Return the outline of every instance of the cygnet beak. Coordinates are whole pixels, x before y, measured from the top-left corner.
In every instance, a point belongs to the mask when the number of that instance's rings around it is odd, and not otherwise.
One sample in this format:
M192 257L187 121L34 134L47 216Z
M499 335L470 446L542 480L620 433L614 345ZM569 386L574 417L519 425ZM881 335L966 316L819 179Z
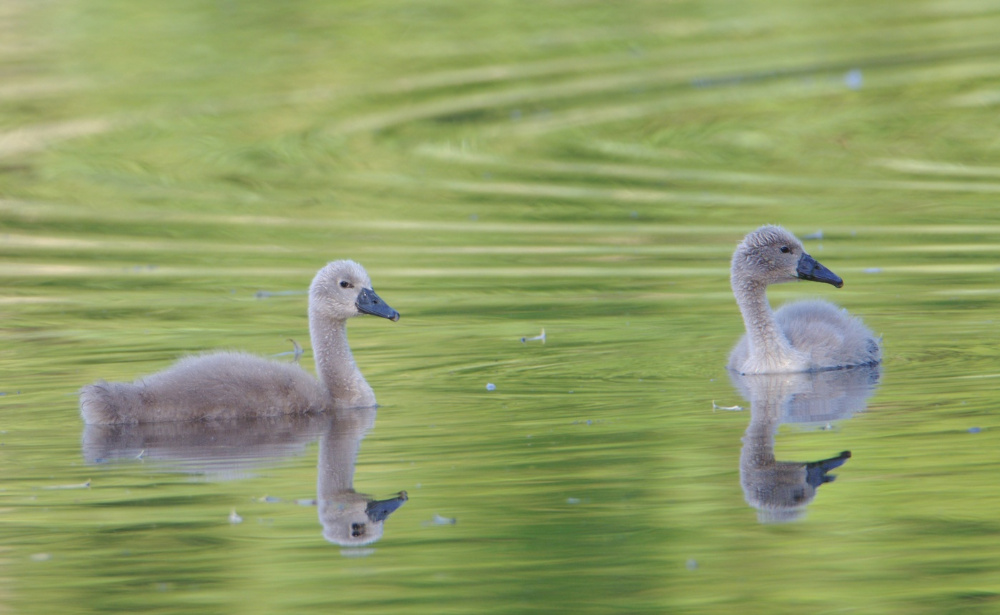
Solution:
M398 312L389 306L370 288L363 288L359 294L356 302L356 306L359 311L363 313L386 318L394 322L399 320L400 316Z
M843 451L836 457L806 464L807 472L807 481L812 487L816 488L825 483L834 481L837 476L826 473L844 464L851 456L851 451Z
M797 276L801 279L827 283L839 288L843 287L843 280L812 257L808 253L803 253L798 262L797 269Z
M366 514L372 522L380 522L385 520L388 516L399 508L408 500L408 496L405 491L401 491L397 497L386 500L368 502L366 509Z

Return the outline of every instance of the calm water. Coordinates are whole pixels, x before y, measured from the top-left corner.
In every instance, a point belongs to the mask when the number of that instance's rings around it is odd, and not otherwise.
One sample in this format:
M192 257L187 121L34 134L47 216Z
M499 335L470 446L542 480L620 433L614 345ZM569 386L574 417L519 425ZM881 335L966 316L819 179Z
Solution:
M163 3L7 2L0 11L0 448L0 612L319 613L336 609L375 613L1000 613L1000 520L997 318L1000 289L1000 16L991 2L805 4L796 2L539 2ZM129 379L160 369L185 353L231 347L274 356L308 342L304 289L323 262L346 257L361 261L402 320L356 319L349 328L358 363L379 397L380 409L302 421L84 431L74 392L95 379ZM772 290L772 302L817 295L842 303L885 338L886 358L880 371L732 382L723 365L743 327L728 287L728 257L741 236L765 222L780 223L805 238L806 249L845 279L844 289L801 283ZM351 517L369 499L390 500L405 490L409 500L361 539L349 539Z

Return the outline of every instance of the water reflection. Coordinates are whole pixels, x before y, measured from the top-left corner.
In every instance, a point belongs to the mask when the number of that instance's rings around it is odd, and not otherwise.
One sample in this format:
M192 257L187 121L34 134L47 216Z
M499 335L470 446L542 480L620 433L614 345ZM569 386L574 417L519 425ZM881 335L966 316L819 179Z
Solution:
M362 438L374 425L376 410L371 408L334 411L331 427L321 437L318 467L317 494L319 517L323 527L323 535L328 541L344 546L358 546L373 543L382 537L384 520L407 500L407 493L403 490L394 498L379 501L368 495L355 492L353 485L355 463Z
M255 468L265 467L284 457L303 454L308 444L319 439L319 452L316 503L324 537L330 542L344 546L357 546L370 544L382 538L384 521L408 499L405 492L384 500L375 500L372 496L355 492L353 485L356 461L362 439L374 427L376 408L337 410L327 414L301 415L241 420L156 423L129 425L86 425L82 439L83 455L88 463L106 463L113 460L156 460L160 470L185 472L203 476L210 480L232 480L252 476Z
M801 517L821 485L835 480L830 471L844 464L851 455L850 451L845 451L833 457L811 462L776 461L774 450L776 432L782 423L822 424L851 418L855 413L863 411L879 380L880 365L809 373L762 375L742 375L731 373L732 382L751 403L751 419L744 436L740 460L741 482L747 502L758 510L758 519L764 523L781 523L795 520Z

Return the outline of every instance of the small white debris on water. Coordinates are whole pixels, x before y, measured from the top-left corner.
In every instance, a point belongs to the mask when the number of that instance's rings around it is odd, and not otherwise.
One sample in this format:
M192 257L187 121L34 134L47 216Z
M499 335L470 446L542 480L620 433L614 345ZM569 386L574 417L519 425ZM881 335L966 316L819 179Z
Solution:
M239 516L235 510L236 509L232 509L230 514L228 518L229 523L234 524L238 524L242 523L243 519L240 515Z
M737 405L731 406L720 406L715 403L715 400L713 400L712 403L713 410L739 411L745 410L742 406Z
M89 479L83 483L66 485L48 486L43 487L43 489L55 490L64 489L81 489L90 488L91 484L91 480Z
M532 337L521 337L520 340L523 344L530 341L540 341L545 345L546 337L546 333L544 327L540 334L536 336Z
M424 526L437 525L454 525L458 523L456 518L445 517L435 513L432 519L424 522L423 524Z
M870 267L872 268L867 268L863 270L864 273L869 274L877 274L882 273L883 269L879 267Z
M298 363L304 352L302 348L298 342L294 339L288 338L287 341L291 342L293 346L293 350L274 354L270 356L276 357L292 355L293 362Z
M260 290L255 293L255 298L262 299L279 296L303 295L309 292L306 290L297 290L275 291L270 291Z
M861 69L854 68L848 71L844 77L844 83L848 89L855 90L861 89L863 84L863 74Z
M486 388L487 391L493 391L496 389L496 385L492 383L487 383Z

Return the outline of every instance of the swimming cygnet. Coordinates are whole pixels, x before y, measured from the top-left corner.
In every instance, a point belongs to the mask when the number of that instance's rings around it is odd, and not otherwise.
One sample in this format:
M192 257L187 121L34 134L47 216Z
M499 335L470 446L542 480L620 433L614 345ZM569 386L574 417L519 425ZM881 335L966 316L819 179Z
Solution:
M828 283L839 288L843 286L842 279L807 254L798 239L782 228L775 226L763 226L745 237L734 252L731 269L731 284L744 321L747 332L730 354L728 368L743 374L785 373L811 371L877 364L881 359L880 342L860 320L849 315L847 311L823 300L807 300L784 305L776 312L772 312L766 296L767 285L802 279Z
M400 315L377 296L364 269L352 260L330 262L316 274L309 291L309 323L318 380L296 364L280 363L244 353L226 352L186 357L166 370L129 383L100 381L81 390L81 414L87 424L107 424L275 416L286 414L324 411L333 408L366 407L376 405L374 393L355 364L346 335L346 319L363 314L369 314L397 321Z

